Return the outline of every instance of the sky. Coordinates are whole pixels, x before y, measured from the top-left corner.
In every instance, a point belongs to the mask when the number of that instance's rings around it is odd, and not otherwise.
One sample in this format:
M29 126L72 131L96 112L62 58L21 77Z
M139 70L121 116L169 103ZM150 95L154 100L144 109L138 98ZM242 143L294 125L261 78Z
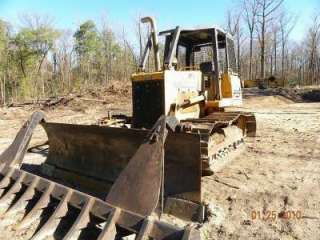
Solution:
M185 27L206 26L214 25L223 26L225 23L226 14L227 10L239 2L235 0L138 0L140 1L128 0L0 0L0 19L4 19L15 26L19 26L19 16L26 14L36 14L52 17L54 23L58 28L75 30L80 23L88 19L91 19L97 22L101 22L101 19L106 16L110 25L115 29L123 29L123 25L127 29L133 28L133 23L138 15L149 15L154 16L157 20L159 30L163 30L180 25ZM298 17L297 23L291 35L291 38L298 41L303 39L307 28L311 23L311 16L315 13L315 9L320 9L320 0L285 0L284 4L286 9Z

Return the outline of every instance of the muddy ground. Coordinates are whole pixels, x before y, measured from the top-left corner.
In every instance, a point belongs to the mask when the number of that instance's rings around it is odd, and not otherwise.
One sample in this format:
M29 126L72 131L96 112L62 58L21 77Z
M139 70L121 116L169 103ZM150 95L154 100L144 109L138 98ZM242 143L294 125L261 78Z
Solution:
M203 179L204 189L203 193L205 201L209 206L211 215L206 223L200 227L203 239L320 239L320 102L314 102L314 92L311 99L304 99L302 93L293 93L287 94L288 91L276 91L252 89L245 91L244 105L237 110L254 112L257 119L257 138L247 139L245 150L214 175ZM115 97L111 94L104 97L104 103L78 99L74 100L66 106L45 109L46 117L52 121L74 123L92 123L105 116L107 111L115 113L123 112L130 113L130 100L124 95ZM0 152L9 144L24 121L38 107L30 106L14 108L0 108ZM44 132L38 128L31 144L41 142L45 137ZM0 239L7 239L9 235L0 225ZM28 155L29 161L38 161L33 155Z

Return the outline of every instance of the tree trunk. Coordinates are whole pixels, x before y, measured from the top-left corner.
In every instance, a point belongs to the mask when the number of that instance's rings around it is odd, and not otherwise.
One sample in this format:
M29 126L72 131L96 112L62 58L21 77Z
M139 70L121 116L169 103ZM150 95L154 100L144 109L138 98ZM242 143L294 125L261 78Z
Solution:
M142 38L141 23L139 19L138 23L138 27L139 41L139 64L142 59L143 53L143 45Z
M274 74L277 75L277 35L275 31L274 36Z
M286 40L282 39L282 43L281 56L282 56L281 63L281 72L282 84L284 88L285 82L285 41Z
M273 76L273 55L271 52L270 57L270 76Z
M252 70L252 66L253 50L253 31L250 31L250 46L249 59L250 57L249 62L249 79L252 80L253 78Z
M239 25L238 23L237 32L237 61L238 59L237 63L238 73L240 77L241 75L241 69L240 54L240 32Z
M0 82L1 84L0 83L1 97L1 104L4 105L5 105L5 95L4 97L5 93L4 95L5 91L4 84L5 80L4 82L4 75L3 77L3 81Z
M264 82L265 76L265 19L261 20L263 21L261 31L261 48L260 55L261 53L260 59L260 63L261 67L260 72L261 70L260 75L260 77L263 82Z

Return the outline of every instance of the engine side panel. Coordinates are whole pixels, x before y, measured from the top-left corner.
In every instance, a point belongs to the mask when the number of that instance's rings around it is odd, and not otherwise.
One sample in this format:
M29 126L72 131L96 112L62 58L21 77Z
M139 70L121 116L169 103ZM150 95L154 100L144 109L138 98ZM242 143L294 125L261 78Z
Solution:
M164 94L164 83L163 79L152 80L150 78L149 80L135 81L132 82L132 92L133 114L133 127L138 128L151 128L156 121L157 121L160 116L164 114L164 101L165 103Z
M186 100L190 99L190 98L198 96L201 90L202 86L202 73L199 71L182 71L166 70L165 73L165 82L164 86L165 90L165 113L168 115L171 110L172 112L172 106L182 104ZM175 116L180 120L191 118L199 118L200 109L197 104L196 106L192 106L185 109L176 109Z

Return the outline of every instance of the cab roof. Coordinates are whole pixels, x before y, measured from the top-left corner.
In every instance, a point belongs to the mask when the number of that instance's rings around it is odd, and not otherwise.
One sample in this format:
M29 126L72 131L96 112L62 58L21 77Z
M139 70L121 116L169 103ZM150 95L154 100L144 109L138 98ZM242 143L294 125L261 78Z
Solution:
M212 34L213 30L216 30L218 34L218 41L226 40L225 39L226 37L232 39L232 36L228 33L222 29L218 27L213 27L209 28L195 28L181 29L180 32L180 36L179 41L180 43L198 45L204 44L208 43L212 41ZM176 29L168 29L170 30L166 30L159 33L160 36L167 35L174 33Z

